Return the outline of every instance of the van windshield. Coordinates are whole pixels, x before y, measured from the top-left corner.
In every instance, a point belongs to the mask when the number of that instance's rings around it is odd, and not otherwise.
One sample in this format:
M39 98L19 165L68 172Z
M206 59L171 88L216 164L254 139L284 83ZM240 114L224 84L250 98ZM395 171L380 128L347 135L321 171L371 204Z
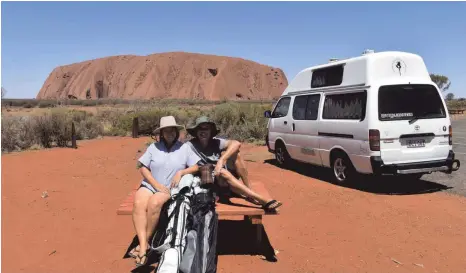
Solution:
M379 120L383 121L400 120L410 120L432 118L446 118L446 112L441 98L435 87L431 85L390 85L380 87L378 99L379 109Z

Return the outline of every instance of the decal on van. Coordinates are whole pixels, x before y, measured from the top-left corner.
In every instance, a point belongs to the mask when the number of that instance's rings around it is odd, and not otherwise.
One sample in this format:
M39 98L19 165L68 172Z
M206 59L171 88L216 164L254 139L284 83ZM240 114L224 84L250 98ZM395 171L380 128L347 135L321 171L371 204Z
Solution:
M315 150L311 148L301 148L301 152L304 154L311 155L315 155Z
M400 59L395 59L392 64L392 67L393 71L399 73L400 76L406 72L406 64Z
M412 117L413 115L413 113L382 113L381 116L383 118L395 118L408 117Z

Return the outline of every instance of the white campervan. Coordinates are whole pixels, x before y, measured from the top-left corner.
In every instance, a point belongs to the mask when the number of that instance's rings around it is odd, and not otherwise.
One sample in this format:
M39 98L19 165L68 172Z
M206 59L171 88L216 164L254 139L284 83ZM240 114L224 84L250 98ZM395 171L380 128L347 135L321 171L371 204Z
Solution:
M418 55L402 52L381 52L365 51L362 56L341 60L331 60L329 63L306 69L298 73L285 90L272 111L266 111L265 116L269 119L266 142L270 152L274 153L279 164L284 165L288 164L293 160L331 168L336 182L348 181L356 172L364 174L381 174L408 175L418 179L424 174L438 171L450 173L459 169L459 162L455 157L452 147L452 131L450 118L445 103L437 86L432 82L423 59Z

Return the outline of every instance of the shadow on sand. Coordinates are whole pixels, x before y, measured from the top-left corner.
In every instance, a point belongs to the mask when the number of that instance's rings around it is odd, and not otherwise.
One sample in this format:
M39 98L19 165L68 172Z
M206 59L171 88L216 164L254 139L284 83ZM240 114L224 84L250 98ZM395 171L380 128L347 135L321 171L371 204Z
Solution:
M258 255L263 256L263 260L270 262L277 262L275 251L270 242L263 225L259 226L262 239L260 245L257 245L255 240L257 235L257 227L249 222L241 220L219 220L218 225L217 248L217 255ZM157 265L160 256L155 253L151 253L148 258L146 265L138 268L134 268L131 272L136 273L147 273L157 271ZM129 251L138 245L138 240L136 236L134 236L123 257L124 258L130 258Z
M355 182L344 184L339 184L339 186L376 194L395 195L410 195L430 193L446 190L452 188L438 183L421 180L411 180L407 178L390 176L378 177L377 178L363 175L359 175ZM302 175L326 182L331 183L332 179L331 169L320 167L298 162L295 162L293 166L287 170L296 172ZM275 159L269 159L264 161L264 163L273 165L280 168L277 164Z

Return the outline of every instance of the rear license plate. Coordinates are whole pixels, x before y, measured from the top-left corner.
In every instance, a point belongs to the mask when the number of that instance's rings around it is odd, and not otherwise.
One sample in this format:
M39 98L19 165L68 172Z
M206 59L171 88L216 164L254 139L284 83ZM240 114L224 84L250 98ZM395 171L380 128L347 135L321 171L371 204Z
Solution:
M425 147L425 140L423 139L418 139L416 140L408 140L407 143L407 147L410 148L416 148Z

